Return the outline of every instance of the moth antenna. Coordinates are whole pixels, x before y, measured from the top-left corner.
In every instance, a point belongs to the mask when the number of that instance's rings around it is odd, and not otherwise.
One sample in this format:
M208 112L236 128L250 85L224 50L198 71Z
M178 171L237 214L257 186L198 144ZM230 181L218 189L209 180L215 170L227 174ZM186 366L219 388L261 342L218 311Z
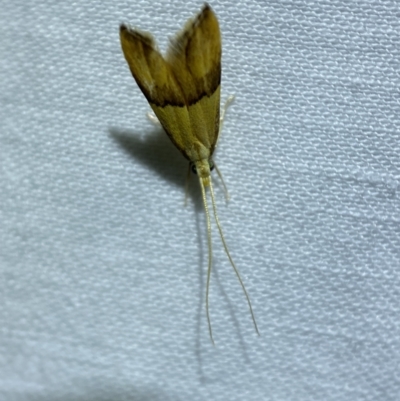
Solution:
M204 185L202 178L199 176L200 185L201 189L204 207L206 216L207 224L208 251L209 256L208 263L207 277L206 292L206 311L209 330L210 337L213 345L215 346L212 331L211 321L209 311L209 290L211 273L212 265L212 253L211 230L211 222L210 217Z
M223 185L224 189L225 196L226 202L229 202L230 196L229 197L229 192L225 183L222 175L219 169L215 163L216 162L212 162L214 163L214 167Z
M243 282L240 276L238 269L234 263L227 246L217 214L216 207L215 198L212 184L211 179L209 185L211 197L214 215L216 222L220 235L225 251L239 281L243 291L246 297L255 329L258 335L260 335L255 318L251 304L249 296L246 290Z

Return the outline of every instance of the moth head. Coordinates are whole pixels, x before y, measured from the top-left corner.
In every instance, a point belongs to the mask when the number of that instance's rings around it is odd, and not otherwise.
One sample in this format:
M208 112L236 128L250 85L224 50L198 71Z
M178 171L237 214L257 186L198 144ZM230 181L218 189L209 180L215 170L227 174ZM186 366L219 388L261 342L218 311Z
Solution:
M210 178L210 173L214 168L214 162L210 159L208 160L202 160L194 162L190 162L190 168L192 172L202 178L203 183L205 186L209 186Z

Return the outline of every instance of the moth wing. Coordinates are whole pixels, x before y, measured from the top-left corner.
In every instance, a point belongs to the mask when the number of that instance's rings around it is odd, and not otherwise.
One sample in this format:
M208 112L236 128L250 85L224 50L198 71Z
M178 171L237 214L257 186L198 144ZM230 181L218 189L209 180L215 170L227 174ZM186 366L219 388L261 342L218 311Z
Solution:
M190 160L186 150L190 147L190 139L191 127L189 115L186 105L185 98L181 88L177 81L171 68L157 49L154 40L150 34L141 32L130 28L125 25L120 25L120 39L123 52L132 74L136 82L146 98L169 137L178 149L182 152L184 156Z
M188 21L183 29L171 43L166 60L178 82L186 101L193 134L210 152L211 157L218 139L219 127L221 67L221 37L218 20L210 7L207 3L195 18Z

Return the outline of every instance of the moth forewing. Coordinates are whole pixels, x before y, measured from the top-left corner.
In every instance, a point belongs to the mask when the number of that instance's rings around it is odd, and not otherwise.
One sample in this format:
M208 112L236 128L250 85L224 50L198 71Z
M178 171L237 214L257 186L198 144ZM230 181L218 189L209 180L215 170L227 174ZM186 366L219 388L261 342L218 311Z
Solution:
M221 74L221 37L218 20L210 7L206 4L200 13L194 18L188 21L182 31L172 40L166 56L166 61L170 64L174 74L178 76L188 105L196 103L205 95L210 97L220 84ZM219 102L217 107L219 110Z
M211 222L207 201L206 188L209 187L214 215L224 248L245 294L256 331L258 330L248 295L237 269L232 259L225 241L217 214L210 172L210 164L219 134L220 114L221 48L221 38L218 20L209 5L205 4L199 14L187 22L183 30L172 40L165 59L159 52L152 35L120 25L120 37L123 53L134 78L170 139L181 152L195 167L199 180L207 222L208 253L209 251L207 278L206 301L206 310L210 336L214 344L209 311L209 290L212 262Z

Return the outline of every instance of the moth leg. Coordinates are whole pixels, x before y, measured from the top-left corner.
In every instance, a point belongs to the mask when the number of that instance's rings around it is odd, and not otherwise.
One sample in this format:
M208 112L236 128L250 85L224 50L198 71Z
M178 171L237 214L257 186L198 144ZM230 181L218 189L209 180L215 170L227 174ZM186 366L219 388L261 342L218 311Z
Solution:
M187 202L189 190L189 186L191 169L190 163L189 162L187 176L186 175L185 189L185 197L184 204L185 208L187 206Z
M161 124L157 117L156 116L153 112L147 112L146 115L149 120L155 125L159 127L161 126Z
M234 95L230 95L226 100L224 105L221 109L220 115L220 119L218 135L216 145L215 143L215 148L217 148L220 136L222 131L223 123L225 119L226 112L231 103L234 101L235 97Z
M224 191L226 202L229 202L230 197L229 192L226 185L224 180L222 174L215 163L214 161L214 167L222 183L224 190Z
M221 109L220 120L218 138L215 147L217 147L220 136L222 130L223 124L225 118L226 112L228 108L232 103L234 101L235 97L234 95L230 95L226 100L224 105ZM214 161L214 166L221 181L224 189L225 197L226 201L228 202L230 198L228 190L226 185L223 179L222 175L220 171Z
M226 112L228 108L232 103L234 101L235 97L234 95L230 95L225 102L224 106L222 107L220 117L219 134L221 133L223 124L225 117Z

